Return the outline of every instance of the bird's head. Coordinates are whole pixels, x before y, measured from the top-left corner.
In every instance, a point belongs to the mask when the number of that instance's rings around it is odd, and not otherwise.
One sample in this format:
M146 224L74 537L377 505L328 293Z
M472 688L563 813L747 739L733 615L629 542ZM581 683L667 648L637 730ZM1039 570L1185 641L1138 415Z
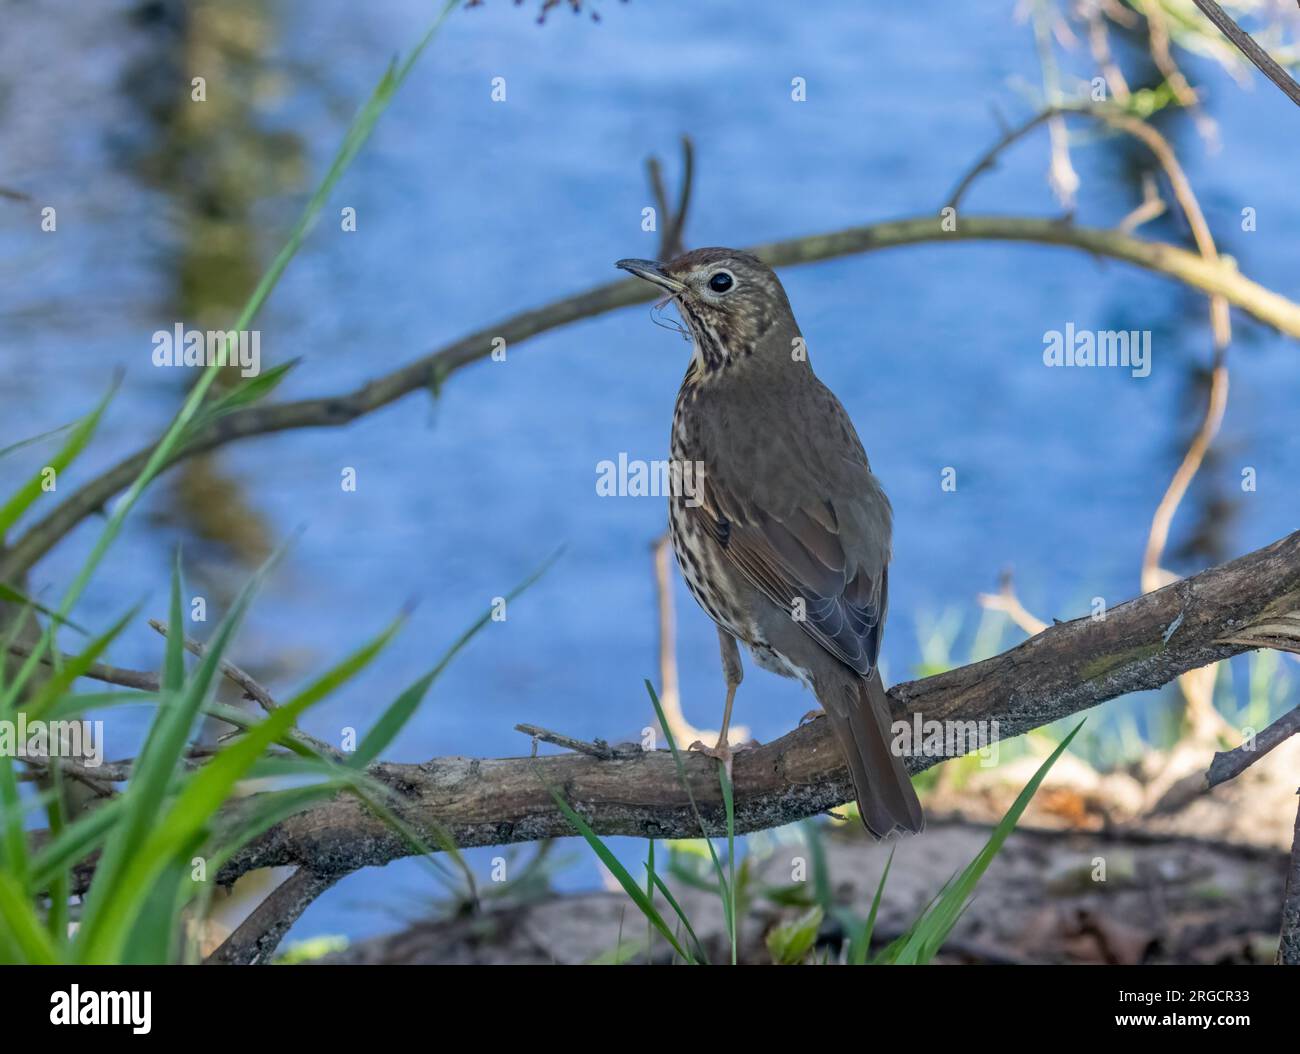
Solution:
M616 266L663 289L676 305L691 333L697 360L709 372L750 360L774 357L790 361L791 346L799 336L785 291L773 270L750 253L726 248L703 248L686 253L666 263L637 259L618 260Z

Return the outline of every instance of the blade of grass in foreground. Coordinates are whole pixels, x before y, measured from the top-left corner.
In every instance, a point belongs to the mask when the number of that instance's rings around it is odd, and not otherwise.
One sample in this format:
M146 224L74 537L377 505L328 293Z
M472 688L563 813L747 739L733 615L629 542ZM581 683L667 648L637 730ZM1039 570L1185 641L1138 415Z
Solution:
M725 809L728 852L728 879L727 888L728 894L724 901L724 907L727 912L727 926L731 947L731 965L737 965L737 885L735 881L734 801L732 784L725 765L719 763L719 776Z
M65 625L84 635L87 631L81 626L69 619L62 618L54 610L44 606L8 584L0 582L0 601L8 602L17 606L26 606L54 620L61 625ZM8 653L9 649L7 645L3 652Z
M1086 722L1080 721L1039 768L994 830L985 846L973 861L945 887L935 903L914 923L898 949L893 961L901 965L927 963L933 958L967 906L971 893L1013 829L1047 773Z
M17 451L55 437L77 426L80 421L73 421L60 426L16 442L0 449L0 460Z
M81 453L95 431L118 386L116 381L91 412L74 425L71 433L49 462L23 484L0 508L0 538L4 537L22 515L47 489L48 473L53 472L56 478Z
M77 940L83 949L94 942L101 926L107 925L106 916L110 903L125 894L120 885L122 877L138 858L141 849L157 824L197 716L213 693L220 661L241 622L255 592L278 553L250 579L219 624L197 667L178 693L162 693L168 704L158 708L122 799L126 804L119 822L112 829L97 869L95 880L87 896ZM179 577L179 569L174 569L173 578Z
M653 686L647 679L644 683L672 754L680 782L686 791L695 817L718 878L720 894L723 902L724 915L734 959L736 939L731 887L703 820L686 775L682 759Z
M849 965L866 965L871 941L888 876L897 846L891 848L890 853L875 892L870 910L867 918L861 926L849 929L851 934L847 958Z
M364 669L392 639L402 622L397 619L375 638L332 668L214 757L187 782L172 805L127 864L94 918L95 927L85 927L84 962L115 962L144 906L149 890L179 853L185 852L202 833L235 784L272 743L290 728L297 717ZM225 646L209 648L203 658L219 661Z
M357 769L363 768L378 757L403 728L431 686L456 656L491 620L494 608L490 608L461 635L444 654L430 671L404 691L384 712L346 762L349 767ZM554 553L538 568L504 598L508 604L522 594L546 573L563 552L561 548Z
M808 850L812 872L815 902L821 905L824 911L829 914L834 910L834 905L828 864L826 858L825 848L816 821L806 818L799 824Z
M579 814L568 805L558 791L543 782L563 815L585 840L631 898L639 909L683 960L691 964L698 964L697 960L679 941L660 914L625 868Z
M648 885L658 889L662 894L690 938L693 951L699 963L707 963L707 954L688 917L659 875L651 869L648 873Z

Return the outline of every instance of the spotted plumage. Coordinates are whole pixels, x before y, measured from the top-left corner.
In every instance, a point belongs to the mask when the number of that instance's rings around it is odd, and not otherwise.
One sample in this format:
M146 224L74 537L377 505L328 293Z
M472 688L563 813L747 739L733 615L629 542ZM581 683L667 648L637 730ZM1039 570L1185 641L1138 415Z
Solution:
M664 264L629 259L618 265L668 291L690 331L694 351L675 404L670 444L674 463L699 467L680 476L692 484L669 498L669 531L680 569L691 593L719 627L729 691L722 733L713 753L729 759L726 735L734 693L742 675L734 642L743 643L761 667L799 680L816 694L846 755L866 827L877 835L921 829L924 819L901 760L889 747L888 706L877 668L888 597L892 512L850 420L839 401L815 376L784 290L775 274L754 256L730 249L701 249Z

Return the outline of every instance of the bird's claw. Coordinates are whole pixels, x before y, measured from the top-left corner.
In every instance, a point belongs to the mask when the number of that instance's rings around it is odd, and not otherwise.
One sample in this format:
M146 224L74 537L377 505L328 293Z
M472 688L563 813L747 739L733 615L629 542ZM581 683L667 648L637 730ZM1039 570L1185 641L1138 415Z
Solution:
M689 746L688 750L700 753L719 761L723 764L729 780L730 779L734 754L761 746L756 740L733 745L725 741L720 741L711 747L698 739Z
M825 716L825 710L818 708L809 711L802 716L797 724L800 728L805 724L811 721Z

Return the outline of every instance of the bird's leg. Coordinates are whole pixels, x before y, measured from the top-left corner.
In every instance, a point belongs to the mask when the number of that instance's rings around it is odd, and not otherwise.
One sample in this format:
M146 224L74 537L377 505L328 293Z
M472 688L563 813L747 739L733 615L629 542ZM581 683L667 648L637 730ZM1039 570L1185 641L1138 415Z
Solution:
M743 678L743 668L736 640L730 633L718 627L719 640L723 670L727 688L723 719L717 742L711 749L700 741L693 742L689 749L698 751L722 761L730 779L733 750L728 742L728 733L735 694Z
M825 711L819 707L806 712L800 719L797 725L800 727L809 722L825 716Z

